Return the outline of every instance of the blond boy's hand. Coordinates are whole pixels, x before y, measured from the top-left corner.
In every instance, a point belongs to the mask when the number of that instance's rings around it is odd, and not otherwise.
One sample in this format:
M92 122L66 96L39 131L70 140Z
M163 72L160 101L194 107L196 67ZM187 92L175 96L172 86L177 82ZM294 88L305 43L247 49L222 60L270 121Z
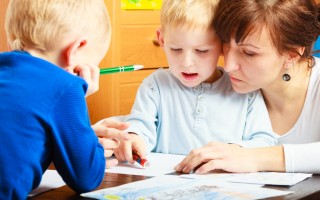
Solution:
M74 73L78 74L81 77L87 82L88 86L87 92L86 93L86 97L98 91L99 87L99 83L100 71L99 67L90 65L79 65L74 68Z
M114 149L118 147L120 145L120 141L114 138L114 139L103 138L99 138L99 143L103 146L104 150L104 157L109 159L106 159L106 168L109 168L118 164L118 160L113 158L113 159L108 157L111 157L113 155L114 151Z
M127 138L127 133L123 130L126 130L129 126L129 124L125 122L118 121L114 119L110 118L107 118L100 121L91 127L95 128L94 129L97 136L102 137L108 137L113 136L116 138L120 139ZM116 136L120 136L119 138Z
M122 130L127 129L129 125L126 123L107 118L100 122L92 126L96 134L99 138L99 143L103 146L104 150L104 155L106 158L111 157L114 153L114 149L118 148L121 142L119 141L124 141L129 139L128 134ZM118 164L118 163L117 159L107 159L106 164L107 168L109 168Z
M132 133L131 133L129 134L128 135L129 138L130 139L121 141L121 142L120 146L116 149L115 148L114 154L118 160L118 161L122 162L127 161L132 164L136 163L135 162L135 160L133 158L133 152L134 152L139 155L141 159L146 159L146 145L142 138L136 134Z

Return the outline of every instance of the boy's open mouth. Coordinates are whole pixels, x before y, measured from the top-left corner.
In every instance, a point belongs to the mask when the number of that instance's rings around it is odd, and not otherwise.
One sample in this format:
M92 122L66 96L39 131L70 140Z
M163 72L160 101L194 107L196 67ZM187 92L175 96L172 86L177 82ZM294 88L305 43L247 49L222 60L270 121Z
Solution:
M184 79L189 80L194 80L198 77L198 73L188 73L182 72L182 75Z

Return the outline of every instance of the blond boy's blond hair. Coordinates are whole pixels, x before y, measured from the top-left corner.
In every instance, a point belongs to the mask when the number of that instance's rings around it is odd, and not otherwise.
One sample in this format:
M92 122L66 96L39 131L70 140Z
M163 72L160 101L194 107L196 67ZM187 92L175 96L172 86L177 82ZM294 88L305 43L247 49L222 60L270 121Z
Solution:
M110 20L103 0L10 0L7 11L5 26L7 36L9 45L12 50L22 50L25 48L32 48L44 52L52 50L57 45L66 38L76 35L89 34L103 38L109 43L111 32Z
M184 27L190 29L197 28L201 28L205 30L213 28L213 21L215 10L219 0L163 0L161 11L161 28L165 31L165 27L169 25L175 27Z

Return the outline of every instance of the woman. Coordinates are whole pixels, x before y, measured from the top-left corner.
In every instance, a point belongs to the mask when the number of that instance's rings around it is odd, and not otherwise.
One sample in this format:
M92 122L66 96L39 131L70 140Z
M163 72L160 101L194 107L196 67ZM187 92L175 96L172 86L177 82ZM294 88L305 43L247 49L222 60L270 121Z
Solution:
M271 147L246 149L233 144L227 144L212 142L198 149L193 150L175 169L188 174L192 170L196 169L196 173L204 173L211 170L220 169L233 172L275 171L320 173L320 59L311 56L311 50L320 32L319 11L314 0L261 0L257 1L245 0L220 0L215 19L215 30L224 44L225 70L229 73L232 84L234 90L240 93L245 93L260 89L263 94L274 133L278 138L279 146Z

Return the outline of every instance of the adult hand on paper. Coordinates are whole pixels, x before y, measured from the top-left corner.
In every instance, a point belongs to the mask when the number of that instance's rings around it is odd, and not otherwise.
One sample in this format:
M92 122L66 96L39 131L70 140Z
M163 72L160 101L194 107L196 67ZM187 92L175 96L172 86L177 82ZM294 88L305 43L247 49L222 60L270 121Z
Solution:
M124 130L128 128L129 124L108 118L92 126L96 134L99 138L99 142L103 147L105 151L104 153L105 157L110 157L114 154L114 149L118 148L121 140L124 141L129 139L128 135ZM117 159L107 159L106 164L107 168L117 165L118 163Z
M127 161L132 164L136 163L135 162L135 160L133 158L133 152L134 152L139 155L141 159L146 159L146 145L142 138L136 134L134 133L130 133L128 134L129 138L130 139L121 141L119 148L115 149L114 155L115 155L117 159L121 162Z
M254 172L258 171L256 164L254 153L251 149L247 148L243 148L235 144L229 144L218 142L211 142L206 145L200 148L192 150L175 168L176 172L189 173L194 170L196 174L203 174L213 170L222 170L230 172Z

